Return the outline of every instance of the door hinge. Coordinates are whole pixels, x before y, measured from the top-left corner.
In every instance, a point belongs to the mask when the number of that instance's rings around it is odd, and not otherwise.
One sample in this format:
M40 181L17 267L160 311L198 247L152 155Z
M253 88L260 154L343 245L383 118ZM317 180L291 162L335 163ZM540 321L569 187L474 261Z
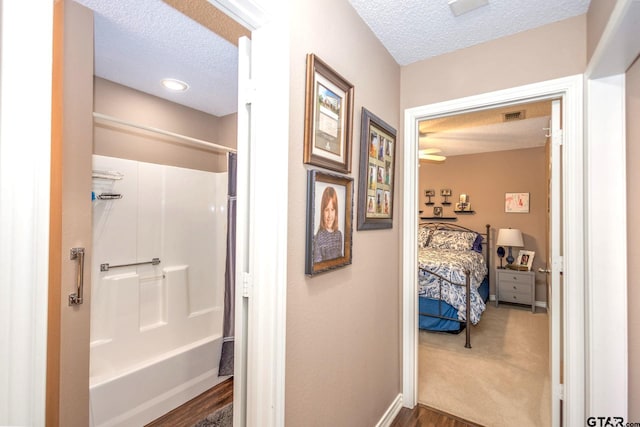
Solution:
M562 256L556 256L558 257L554 257L552 268L553 271L558 271L559 273L563 273L564 269L564 257Z
M246 82L246 85L244 89L243 98L244 104L250 104L254 103L255 99L256 89L256 85L253 79L251 79Z
M555 389L555 398L557 398L561 400L564 400L564 384L556 384Z
M244 272L246 273L243 273L243 279L242 296L245 297L249 298L251 296L252 286L252 276L248 273Z
M555 133L552 134L552 142L554 145L561 146L563 145L564 138L564 134L562 129L558 129Z

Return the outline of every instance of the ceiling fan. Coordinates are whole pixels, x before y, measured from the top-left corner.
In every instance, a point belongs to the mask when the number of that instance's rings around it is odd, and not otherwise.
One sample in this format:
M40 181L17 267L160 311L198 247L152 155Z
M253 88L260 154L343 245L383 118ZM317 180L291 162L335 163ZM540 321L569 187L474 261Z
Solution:
M422 160L426 160L438 162L442 162L442 161L446 160L446 156L440 155L435 154L439 153L443 150L436 148L428 148L426 149L420 149L419 152L419 159Z

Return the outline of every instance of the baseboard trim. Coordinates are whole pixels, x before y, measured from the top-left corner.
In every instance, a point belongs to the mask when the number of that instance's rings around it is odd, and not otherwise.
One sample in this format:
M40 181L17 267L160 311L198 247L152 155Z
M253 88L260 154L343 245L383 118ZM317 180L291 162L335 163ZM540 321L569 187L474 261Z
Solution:
M396 417L402 408L403 398L402 392L401 394L400 392L385 412L380 420L376 425L376 427L389 427Z
M546 309L548 308L547 303L546 301L536 301L535 304L536 307L541 307Z
M548 309L547 302L545 301L535 301L535 305L536 307L540 307L546 309ZM495 302L496 300L495 294L491 294L489 297L489 301L491 301Z

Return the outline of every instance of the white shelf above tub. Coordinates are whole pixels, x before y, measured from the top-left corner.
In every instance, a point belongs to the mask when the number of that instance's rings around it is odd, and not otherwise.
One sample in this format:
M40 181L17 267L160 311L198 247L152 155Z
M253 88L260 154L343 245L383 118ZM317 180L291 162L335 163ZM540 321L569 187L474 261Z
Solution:
M92 178L98 179L113 180L119 180L123 179L124 175L122 172L116 171L93 170L92 173Z

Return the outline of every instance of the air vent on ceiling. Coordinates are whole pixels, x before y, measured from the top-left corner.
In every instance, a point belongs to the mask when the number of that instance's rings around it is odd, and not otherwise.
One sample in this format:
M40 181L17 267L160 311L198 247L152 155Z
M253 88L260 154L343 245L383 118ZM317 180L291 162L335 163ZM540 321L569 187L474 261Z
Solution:
M522 110L520 111L508 112L503 114L503 121L505 122L519 120L523 120L525 117L525 112L526 111Z

